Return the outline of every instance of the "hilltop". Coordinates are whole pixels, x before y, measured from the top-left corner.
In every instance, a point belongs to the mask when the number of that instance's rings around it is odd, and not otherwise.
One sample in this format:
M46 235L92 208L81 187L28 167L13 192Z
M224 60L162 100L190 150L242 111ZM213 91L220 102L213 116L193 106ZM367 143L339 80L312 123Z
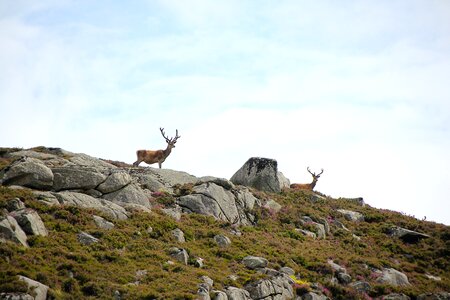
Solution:
M134 167L128 164L74 153L58 148L37 147L32 149L0 148L0 299L270 299L450 299L450 266L449 262L450 228L442 224L419 220L394 211L372 208L360 198L330 197L319 192L288 189L287 179L277 172L276 163L264 161L256 169L266 177L255 186L238 184L233 180L209 176L198 178L186 172L148 167Z

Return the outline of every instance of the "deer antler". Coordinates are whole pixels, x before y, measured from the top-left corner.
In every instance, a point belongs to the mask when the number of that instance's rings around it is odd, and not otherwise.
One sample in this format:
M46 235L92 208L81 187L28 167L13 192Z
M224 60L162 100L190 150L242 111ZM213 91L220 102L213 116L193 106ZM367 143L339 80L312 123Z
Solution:
M161 133L162 135L165 139L167 143L175 143L180 136L178 136L178 129L176 129L176 136L174 138L170 138L170 139L166 136L164 132L164 128L160 128Z
M161 133L162 135L165 139L168 144L170 141L170 139L169 138L165 136L164 129L165 128L160 128Z

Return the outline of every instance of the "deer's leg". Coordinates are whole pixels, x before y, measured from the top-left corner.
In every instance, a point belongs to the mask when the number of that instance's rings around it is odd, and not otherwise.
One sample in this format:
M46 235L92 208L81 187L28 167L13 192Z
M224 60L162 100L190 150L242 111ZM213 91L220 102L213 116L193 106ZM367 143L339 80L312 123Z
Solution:
M143 161L138 159L137 161L133 163L133 166L136 167Z
M161 170L162 162L158 162L159 166L159 167Z

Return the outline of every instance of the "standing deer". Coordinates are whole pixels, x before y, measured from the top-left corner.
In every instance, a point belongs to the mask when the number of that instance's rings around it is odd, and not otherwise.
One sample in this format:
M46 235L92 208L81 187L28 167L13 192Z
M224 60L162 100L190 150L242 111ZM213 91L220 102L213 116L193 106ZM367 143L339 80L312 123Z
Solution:
M161 134L165 139L167 143L167 148L164 150L137 150L136 155L137 153L137 161L132 164L136 167L142 162L146 162L144 163L151 164L158 163L161 169L162 164L169 155L170 155L172 148L175 148L175 144L180 136L178 136L178 130L176 130L176 135L174 138L170 138L166 137L164 132L164 128L160 128Z
M290 188L300 190L313 190L317 182L324 170L322 169L320 173L316 175L316 174L311 172L309 168L310 167L307 167L307 171L312 175L313 179L314 180L310 183L306 184L297 184L295 183L290 185Z

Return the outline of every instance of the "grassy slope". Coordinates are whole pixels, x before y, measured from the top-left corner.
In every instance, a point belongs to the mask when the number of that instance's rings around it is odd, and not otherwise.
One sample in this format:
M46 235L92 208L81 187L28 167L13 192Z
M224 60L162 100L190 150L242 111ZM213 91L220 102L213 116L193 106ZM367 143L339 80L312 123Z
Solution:
M19 290L24 286L16 281L15 275L21 274L51 286L50 294L58 299L103 298L109 300L117 289L125 299L193 299L202 274L214 279L214 289L222 289L228 285L242 287L248 282L264 276L245 268L240 262L247 255L263 256L269 260L269 267L277 269L283 266L289 266L297 272L302 280L319 283L332 294L332 299L363 299L367 295L357 295L350 288L330 285L331 270L327 263L329 258L346 267L352 278L369 281L374 289L369 295L373 297L392 292L402 292L413 297L424 292L448 291L450 284L449 271L450 228L441 224L422 221L394 212L359 206L344 199L328 199L310 202L311 193L288 191L282 194L257 193L260 198L272 198L284 206L279 214L264 209L258 210L258 225L253 227L241 227L242 237L230 235L230 225L208 217L194 214L186 215L178 222L163 214L156 208L152 214L136 214L127 221L113 221L117 227L111 231L97 229L92 219L92 211L71 207L48 207L35 200L29 191L14 190L0 186L0 209L4 208L6 200L16 197L21 198L27 206L38 211L50 233L49 237L29 237L31 247L27 249L12 243L0 243L0 291ZM324 240L314 240L298 234L293 228L300 227L299 217L303 215L339 220L354 233L362 238L359 242L349 232L332 227L333 234ZM412 285L403 289L375 284L374 275L367 267L391 267L406 273ZM386 231L392 224L426 233L433 236L416 244L407 244L387 236ZM192 258L199 257L204 259L205 267L200 269L193 265L167 264L172 259L166 251L173 246L185 248ZM336 210L342 208L362 212L368 221L357 223L347 222ZM76 234L83 230L99 238L102 242L85 247L76 241ZM232 241L231 247L220 249L212 238L217 234L227 235ZM178 227L184 231L187 242L179 245L172 239L170 231ZM147 274L142 277L139 285L134 285L137 270L147 270ZM443 281L434 281L424 277L425 272L440 277ZM171 195L157 199L161 203L170 203ZM233 281L227 277L236 273L240 279ZM153 228L153 232L146 232L149 225Z

